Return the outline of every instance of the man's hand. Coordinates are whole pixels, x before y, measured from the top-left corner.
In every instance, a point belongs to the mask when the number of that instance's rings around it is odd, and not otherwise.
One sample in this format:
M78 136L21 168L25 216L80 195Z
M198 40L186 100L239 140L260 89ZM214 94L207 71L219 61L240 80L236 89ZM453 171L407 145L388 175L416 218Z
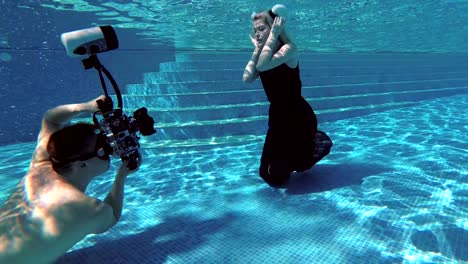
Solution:
M90 102L83 103L83 107L84 111L90 112L93 113L99 110L98 106L97 101L100 100L104 101L106 97L105 95L100 95L100 96L94 99L89 101Z
M140 164L141 166L142 161L141 157L138 161L137 166L137 168L133 170L130 170L128 167L129 161L127 160L123 161L118 170L117 173L116 177L121 178L125 178L129 175L137 171L138 171Z

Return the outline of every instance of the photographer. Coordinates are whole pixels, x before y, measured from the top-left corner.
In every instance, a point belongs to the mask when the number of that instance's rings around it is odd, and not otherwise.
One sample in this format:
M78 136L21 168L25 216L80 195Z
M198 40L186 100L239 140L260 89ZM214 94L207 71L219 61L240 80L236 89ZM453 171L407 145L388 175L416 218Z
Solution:
M121 215L123 202L125 178L138 169L141 163L140 146L138 132L144 136L155 134L154 119L148 115L147 109L143 107L136 110L133 116L127 116L123 111L122 97L117 84L108 70L100 62L96 54L118 48L118 39L112 26L102 26L65 33L60 37L70 57L90 56L82 60L85 69L97 69L104 95L85 103L62 105L49 110L44 115L36 149L33 155L29 170L15 191L0 209L0 263L50 263L54 261L87 235L103 233L117 223ZM85 192L88 185L94 178L106 172L110 168L110 155L121 158L122 162L117 172L111 189L103 201L87 196ZM72 119L86 113L93 113L93 124L81 123L70 125ZM112 83L119 105L115 108L106 88L104 76Z
M71 119L83 113L93 113L98 111L98 100L104 100L104 95L85 103L62 105L47 111L44 116L38 139L38 143L33 155L29 171L18 186L15 191L0 209L0 263L51 263L87 235L103 233L117 223L121 215L123 200L125 179L132 172L137 171L127 169L128 162L124 161L117 172L111 189L103 201L90 197L84 193L88 185L95 177L104 173L109 169L110 157L106 147L105 139L95 133L95 128L92 124L80 123L69 125Z

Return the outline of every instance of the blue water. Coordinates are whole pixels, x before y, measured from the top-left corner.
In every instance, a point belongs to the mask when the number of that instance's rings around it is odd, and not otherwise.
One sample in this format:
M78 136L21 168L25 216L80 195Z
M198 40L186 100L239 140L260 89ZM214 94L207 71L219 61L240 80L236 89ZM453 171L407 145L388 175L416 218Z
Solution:
M468 123L465 112L468 107L467 1L309 1L305 3L288 3L292 10L291 31L302 48L301 63L303 94L317 112L320 129L327 132L334 142L332 153L305 174L294 174L286 189L274 189L267 186L257 174L267 120L267 102L259 82L249 85L241 83L242 69L249 57L250 43L247 37L250 13L272 5L272 1L252 1L248 3L221 1L134 1L130 3L94 1L47 1L1 2L5 28L0 29L0 115L2 122L0 129L0 203L4 202L27 171L43 111L58 104L84 101L101 93L95 72L83 71L79 61L67 57L57 37L63 32L105 23L115 25L122 47L100 57L115 76L124 94L125 109L129 112L146 105L156 120L157 134L141 140L144 163L139 171L127 178L124 208L120 222L104 234L87 236L56 263L407 263L468 263L468 175L467 171ZM111 186L118 160L114 160L111 169L91 184L86 192L91 196L104 198ZM226 10L236 10L230 20L224 18Z
M73 248L59 263L122 263L117 260L126 260L130 263L384 263L434 263L468 261L468 251L466 251L468 206L466 198L468 191L468 175L465 164L468 146L465 136L468 128L464 113L456 109L466 109L468 102L466 94L425 102L411 109L406 108L323 124L322 129L329 132L335 143L333 153L304 176L294 175L287 189L277 190L267 187L256 174L261 144L250 144L179 153L163 153L145 156L145 162L138 173L128 178L123 216L119 224L103 235L89 236ZM9 183L22 177L28 156L23 153L32 151L33 144L4 146L0 158L8 161L9 167L2 167L2 181ZM111 186L112 173L100 177L89 189L89 195L101 197Z

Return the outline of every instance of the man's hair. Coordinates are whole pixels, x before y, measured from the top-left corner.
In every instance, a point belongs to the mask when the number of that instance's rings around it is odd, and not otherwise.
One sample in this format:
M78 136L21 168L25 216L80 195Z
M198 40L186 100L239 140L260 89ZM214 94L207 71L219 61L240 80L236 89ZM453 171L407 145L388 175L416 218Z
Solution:
M47 146L47 151L50 156L53 168L56 170L64 169L70 162L70 158L84 153L88 149L90 144L94 144L95 133L95 129L92 124L84 123L78 123L65 127L53 133L50 137Z

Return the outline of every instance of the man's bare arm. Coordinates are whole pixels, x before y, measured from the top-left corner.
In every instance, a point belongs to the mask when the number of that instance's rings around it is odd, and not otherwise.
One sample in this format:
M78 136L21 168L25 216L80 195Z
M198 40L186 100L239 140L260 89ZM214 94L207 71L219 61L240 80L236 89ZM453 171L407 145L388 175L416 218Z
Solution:
M135 172L137 170L129 170L127 167L128 161L122 163L118 170L113 183L111 190L107 195L104 202L108 204L113 208L113 212L116 223L120 219L123 207L124 191L125 180L127 176L131 173Z
M43 117L41 129L39 133L37 146L33 155L32 160L31 166L34 166L48 160L49 158L46 148L48 141L50 135L56 131L59 130L69 123L72 119L84 113L95 113L98 109L97 100L106 98L104 96L100 96L90 101L85 103L61 105L51 109L46 112Z
M88 102L76 104L71 104L61 105L51 109L46 112L43 117L41 131L39 135L39 140L44 136L52 133L62 128L67 124L74 118L84 113L93 113L99 110L96 101L100 99L104 99L104 96L100 96Z

